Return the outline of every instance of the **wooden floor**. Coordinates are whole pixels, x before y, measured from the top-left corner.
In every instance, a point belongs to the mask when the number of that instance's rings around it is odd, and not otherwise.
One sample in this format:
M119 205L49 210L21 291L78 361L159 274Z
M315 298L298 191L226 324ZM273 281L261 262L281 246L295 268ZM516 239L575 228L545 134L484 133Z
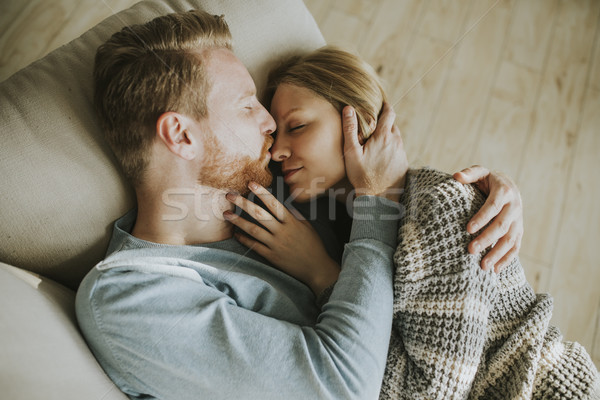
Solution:
M521 256L529 280L537 291L550 293L555 298L554 321L567 339L583 343L600 368L600 261L594 250L600 241L600 1L556 0L306 0L307 5L317 21L327 41L357 51L380 72L398 116L397 122L403 132L409 159L413 165L427 165L451 172L476 163L508 173L518 182L524 203L525 231ZM0 81L24 66L77 36L107 16L133 4L136 0L3 0L0 15Z

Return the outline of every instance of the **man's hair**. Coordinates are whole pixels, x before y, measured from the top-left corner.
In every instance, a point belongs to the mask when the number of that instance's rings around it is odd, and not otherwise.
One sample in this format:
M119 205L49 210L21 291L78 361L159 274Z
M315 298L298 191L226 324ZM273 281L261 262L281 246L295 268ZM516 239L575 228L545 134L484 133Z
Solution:
M156 18L144 24L125 27L97 49L94 70L94 102L107 139L129 180L136 186L140 184L149 161L151 146L155 136L157 119L160 115L169 111L179 112L199 120L207 116L206 98L210 87L199 51L214 48L232 48L230 31L223 17L196 10L192 10L185 13L170 14Z
M376 122L385 100L385 94L375 71L365 62L356 55L332 46L326 46L302 56L294 56L284 61L281 65L270 72L268 79L265 97L265 104L270 105L278 85L286 83L308 89L330 102L340 113L344 106L349 105L355 109L358 121L359 137L363 142L373 133L369 123L371 120Z

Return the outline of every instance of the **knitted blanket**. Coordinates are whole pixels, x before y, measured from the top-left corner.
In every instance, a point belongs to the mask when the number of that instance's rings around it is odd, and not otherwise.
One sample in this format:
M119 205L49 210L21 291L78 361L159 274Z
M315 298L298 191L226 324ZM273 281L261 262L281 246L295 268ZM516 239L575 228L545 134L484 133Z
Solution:
M407 212L399 228L399 243L394 258L396 268L394 282L394 323L380 399L589 399L600 398L600 375L585 350L579 343L564 342L558 329L549 325L553 305L552 298L545 294L535 294L527 282L519 260L515 260L499 274L483 271L480 267L481 255L468 254L467 245L474 237L466 232L467 222L484 203L485 198L475 187L460 184L448 175L431 169L409 170L403 201Z

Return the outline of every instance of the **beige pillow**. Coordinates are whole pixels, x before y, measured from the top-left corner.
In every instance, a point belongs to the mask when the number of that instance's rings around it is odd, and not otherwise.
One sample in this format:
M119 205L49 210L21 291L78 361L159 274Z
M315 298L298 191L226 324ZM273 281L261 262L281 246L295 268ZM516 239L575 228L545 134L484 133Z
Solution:
M75 317L74 302L74 293L60 285L46 279L41 279L26 271L0 263L0 301L2 305L0 316L1 359L0 366L0 398L14 400L48 399L65 400L95 399L112 400L123 400L127 398L110 380L96 361L79 332Z
M272 63L283 56L320 47L324 41L311 15L300 0L278 0L200 1L165 0L142 2L107 19L80 37L19 72L0 85L0 126L3 142L0 147L1 193L0 222L0 261L33 271L75 288L90 268L103 257L110 236L113 221L134 206L133 190L124 179L98 127L98 122L92 108L92 64L96 48L115 32L125 25L144 22L162 14L198 8L217 14L224 14L233 34L235 52L248 67L260 91Z

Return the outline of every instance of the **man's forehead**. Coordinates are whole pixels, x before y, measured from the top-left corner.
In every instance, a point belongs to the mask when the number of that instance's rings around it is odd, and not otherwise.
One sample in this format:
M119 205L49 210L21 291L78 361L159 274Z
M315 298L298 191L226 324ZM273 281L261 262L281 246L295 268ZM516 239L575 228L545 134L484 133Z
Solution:
M215 48L211 49L207 49L199 53L207 67L207 72L211 78L223 78L218 80L224 83L234 83L239 86L240 93L252 95L256 94L256 88L253 80L244 64L237 58L231 50L224 48Z

